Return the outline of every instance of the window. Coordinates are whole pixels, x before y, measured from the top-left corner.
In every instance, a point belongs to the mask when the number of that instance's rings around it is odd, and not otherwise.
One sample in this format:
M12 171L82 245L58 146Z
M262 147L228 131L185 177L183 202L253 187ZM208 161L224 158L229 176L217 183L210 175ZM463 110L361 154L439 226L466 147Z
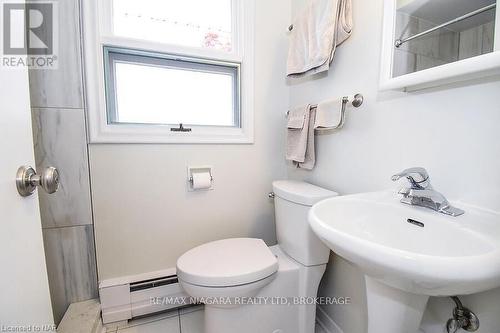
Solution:
M131 52L130 50L105 48L106 87L108 118L108 123L113 124L131 123L136 124L156 124L173 125L178 124L208 126L223 126L240 127L239 98L239 65L230 63L214 63L197 59L185 58L181 59L169 55L138 52Z
M238 0L144 0L91 0L83 2L86 76L90 142L171 143L251 143L253 139L253 28L253 14L252 1ZM186 132L174 131L181 123L192 131Z
M176 1L154 0L113 0L113 31L115 35L146 40L163 43L196 47L213 48L230 52L232 48L232 0L180 0Z

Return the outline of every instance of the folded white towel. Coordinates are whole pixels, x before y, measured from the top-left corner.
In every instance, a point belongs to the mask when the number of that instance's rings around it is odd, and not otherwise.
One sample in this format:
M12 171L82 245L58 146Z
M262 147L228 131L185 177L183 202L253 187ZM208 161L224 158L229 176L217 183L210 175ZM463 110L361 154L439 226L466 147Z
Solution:
M306 169L307 170L311 170L314 168L316 160L315 153L315 128L314 130L315 123L316 109L311 109L309 115L308 133L307 144L304 162L296 163L298 168Z
M342 105L343 104L342 99L336 99L319 103L316 109L315 125L314 127L319 129L324 128L335 128L339 127L341 123Z
M289 51L287 65L287 76L298 77L306 75L310 75L328 70L333 59L336 47L346 40L350 36L352 28L352 5L351 0L312 0L304 12L295 20L290 36Z
M307 113L311 106L307 106L307 111L305 106L304 106L291 111L288 113L288 117L287 128L290 129L302 129L304 128L304 124L308 115Z
M311 170L315 164L314 128L315 124L315 117L316 111L312 109L310 105L306 105L289 111L287 130L286 159L292 161L297 167Z

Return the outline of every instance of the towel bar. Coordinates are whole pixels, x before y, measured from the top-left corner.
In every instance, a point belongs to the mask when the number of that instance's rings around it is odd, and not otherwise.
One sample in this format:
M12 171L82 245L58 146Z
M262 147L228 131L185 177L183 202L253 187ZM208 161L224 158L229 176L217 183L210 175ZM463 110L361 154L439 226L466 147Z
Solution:
M319 131L325 131L335 129L339 129L343 127L345 122L345 113L347 104L349 101L349 97L345 96L342 99L341 119L339 125L335 127L321 128L317 128L314 130ZM363 103L364 99L363 95L358 93L359 94L354 95L354 99L351 101L351 105L356 108L360 107ZM310 108L317 108L318 104L314 104L310 106L312 107ZM288 116L290 111L287 111L286 114Z
M363 95L358 93L359 94L354 95L354 98L352 102L351 101L352 106L353 106L356 108L360 107L363 103L364 99ZM345 95L342 99L344 103L345 100L345 103L349 102L349 98L346 96ZM312 107L310 108L317 108L318 104L314 104L310 106Z

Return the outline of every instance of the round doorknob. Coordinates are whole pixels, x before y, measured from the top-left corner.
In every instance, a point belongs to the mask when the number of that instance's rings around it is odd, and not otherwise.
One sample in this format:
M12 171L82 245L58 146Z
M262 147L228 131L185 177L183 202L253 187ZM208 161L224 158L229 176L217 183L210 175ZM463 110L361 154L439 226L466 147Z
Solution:
M57 191L59 187L59 173L57 169L53 167L49 167L44 170L40 176L40 185L47 193L51 194L57 192Z
M54 193L58 190L60 181L59 178L59 173L57 169L53 167L49 167L44 169L42 173L38 174L36 172L31 166L23 166L18 169L16 179L16 183L17 189L20 195L24 197L32 195L38 186L42 187L46 192L50 194Z

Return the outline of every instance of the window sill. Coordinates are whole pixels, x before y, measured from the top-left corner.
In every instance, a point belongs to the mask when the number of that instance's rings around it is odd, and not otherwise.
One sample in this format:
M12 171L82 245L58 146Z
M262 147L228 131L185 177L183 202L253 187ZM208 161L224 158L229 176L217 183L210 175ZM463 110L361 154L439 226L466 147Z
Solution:
M193 128L191 132L174 132L170 131L170 126L154 125L110 125L106 124L99 128L94 128L90 127L90 143L95 144L104 144L108 143L125 144L254 144L253 133L240 128L206 127Z

